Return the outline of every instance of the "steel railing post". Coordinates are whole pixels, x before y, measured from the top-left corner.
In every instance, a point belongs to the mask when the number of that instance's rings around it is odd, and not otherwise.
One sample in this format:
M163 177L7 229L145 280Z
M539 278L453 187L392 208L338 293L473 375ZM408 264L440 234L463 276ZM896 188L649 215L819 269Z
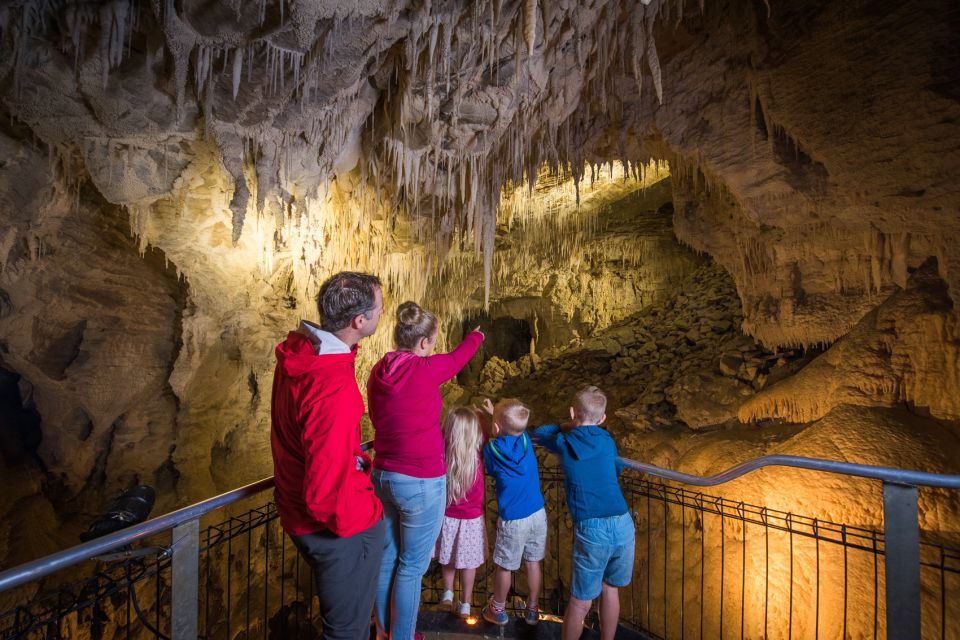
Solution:
M172 534L172 559L171 636L172 640L196 640L198 635L199 545L199 519L195 519L174 527Z
M917 490L915 486L883 482L884 515L885 565L887 639L892 640L912 640L920 638L921 627L920 610L920 565Z

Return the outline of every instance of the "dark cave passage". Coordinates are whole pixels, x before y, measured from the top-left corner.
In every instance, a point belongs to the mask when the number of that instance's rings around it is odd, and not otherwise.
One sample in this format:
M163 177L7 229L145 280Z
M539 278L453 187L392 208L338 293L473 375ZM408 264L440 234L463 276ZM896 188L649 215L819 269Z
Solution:
M475 357L458 375L458 381L462 384L475 383L487 361L494 357L509 362L514 362L534 351L533 337L530 324L527 320L507 316L491 318L484 315L466 317L462 322L462 330L464 335L478 325L485 334L485 339L479 357Z
M41 417L28 398L24 399L22 389L29 389L29 384L21 387L22 377L17 374L0 367L0 454L8 468L35 459L36 452L42 440Z

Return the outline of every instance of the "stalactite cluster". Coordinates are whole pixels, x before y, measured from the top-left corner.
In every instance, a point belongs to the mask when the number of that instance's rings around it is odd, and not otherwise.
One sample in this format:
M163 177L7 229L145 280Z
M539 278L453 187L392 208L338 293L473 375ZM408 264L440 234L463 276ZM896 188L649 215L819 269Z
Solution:
M361 180L390 201L389 216L430 217L432 225L415 225L420 241L431 236L440 259L452 233L465 232L485 257L485 277L489 288L496 211L501 187L535 177L544 165L579 182L585 158L583 146L599 119L626 124L613 87L626 71L641 85L645 68L626 69L623 60L646 61L659 97L663 97L653 29L659 20L682 15L682 2L614 2L593 4L520 2L430 3L414 9L395 2L376 7L376 13L320 8L304 2L215 3L114 1L97 6L65 1L23 2L4 8L2 44L16 89L8 104L11 114L33 125L49 147L81 167L112 201L130 206L133 230L147 230L151 206L170 190L185 161L198 159L193 144L214 143L229 179L232 241L238 244L249 217L302 217L310 199L324 199L332 180L359 165ZM127 133L139 124L114 113L72 130L36 107L31 85L39 84L37 64L50 57L70 59L72 70L64 79L76 93L96 100L158 84L150 99L176 107L157 121L147 108L139 142ZM164 177L157 186L127 184L130 164L147 163ZM632 159L625 146L616 153L633 170L648 158ZM170 153L170 143L191 146ZM548 71L565 67L562 77ZM600 95L600 104L583 96Z
M927 224L906 236L897 227L923 198L943 212L944 183L935 162L951 152L946 145L915 147L910 166L927 168L931 188L913 188L882 174L882 162L865 169L890 184L873 197L858 192L852 166L864 163L836 146L846 129L870 136L889 125L885 110L868 106L859 122L817 106L792 108L785 96L802 106L816 91L797 92L792 85L849 84L817 60L820 45L794 47L763 35L802 27L794 38L829 39L809 16L825 7L737 7L679 0L556 2L499 0L408 3L384 0L330 6L302 1L122 0L93 4L62 0L22 0L0 8L0 73L12 80L3 104L9 116L25 123L65 168L74 185L89 179L108 201L129 207L134 229L148 229L158 201L171 197L184 170L213 144L230 214L231 241L238 246L248 225L267 243L272 219L279 230L329 193L334 182L352 171L383 212L386 228L408 227L438 265L456 239L466 237L482 258L487 301L490 297L500 191L543 174L572 177L576 189L587 165L618 159L631 174L654 157L671 161L682 192L698 203L688 241L739 271L748 329L769 343L828 344L851 326L850 321L807 321L802 306L822 293L826 306L856 318L874 304L873 297L904 284L906 268L936 254L941 276L954 283L958 253ZM776 247L788 235L801 255L835 232L838 251L830 281L807 286L820 264ZM733 247L702 233L715 203L728 201L740 210ZM923 119L935 140L949 140L950 106L933 100ZM779 296L769 280L782 281L794 264L802 282L782 305L750 299ZM836 28L855 34L871 28L862 17L842 15ZM286 252L284 233L273 232L273 247L260 252L270 273L269 255ZM855 68L882 63L872 56L843 50ZM837 126L828 130L806 119L818 110ZM903 28L923 32L915 15L905 6ZM864 211L863 221L838 220L848 210ZM885 83L888 98L906 78ZM759 219L776 216L772 234ZM796 54L780 65L780 47ZM926 87L939 87L935 68Z

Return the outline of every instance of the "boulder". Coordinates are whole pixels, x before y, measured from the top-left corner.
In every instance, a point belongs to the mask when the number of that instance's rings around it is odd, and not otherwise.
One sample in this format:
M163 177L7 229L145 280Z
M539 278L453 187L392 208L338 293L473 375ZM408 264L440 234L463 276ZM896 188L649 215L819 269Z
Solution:
M727 352L722 355L719 362L719 369L722 374L729 377L735 377L739 374L739 369L743 362L742 356L737 352Z
M731 377L710 375L700 372L685 375L674 384L666 389L666 397L676 408L676 416L694 430L727 422L736 418L737 411L747 396L752 395L752 390Z

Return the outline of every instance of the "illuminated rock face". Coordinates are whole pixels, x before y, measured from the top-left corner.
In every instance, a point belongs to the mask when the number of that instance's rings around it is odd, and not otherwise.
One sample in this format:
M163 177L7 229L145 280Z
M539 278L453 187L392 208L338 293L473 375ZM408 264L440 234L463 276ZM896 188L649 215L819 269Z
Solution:
M0 366L21 376L14 388L26 412L7 405L2 420L4 435L2 481L8 488L0 502L3 523L0 556L24 559L57 550L76 541L76 519L82 522L102 508L103 493L141 482L172 488L176 475L171 458L177 439L177 400L168 380L179 353L188 286L153 248L141 255L131 241L125 212L90 193L80 198L64 192L48 172L47 157L27 141L13 139L6 130L0 133L0 150L6 166L0 173L0 190L7 242L0 253L6 313L0 314ZM16 428L33 411L42 419L37 438ZM44 473L39 473L30 455L16 449L26 443L42 464ZM56 504L56 510L40 495L41 491Z
M905 403L918 414L954 421L960 413L960 400L955 392L960 384L960 328L943 284L929 264L909 277L906 289L898 291L868 314L830 349L794 376L770 387L740 408L739 417L745 422L766 417L781 418L791 422L809 422L820 419L839 405L892 406Z
M623 425L655 429L658 418L700 428L732 418L822 420L850 403L869 408L903 402L935 419L960 420L956 315L960 273L956 184L960 182L957 9L950 1L893 3L777 2L765 3L601 0L457 2L165 1L105 3L6 2L0 17L0 367L20 375L19 396L44 422L38 470L8 473L17 488L0 497L5 514L20 497L42 492L64 504L90 488L111 494L135 478L161 486L158 511L271 473L266 436L273 347L301 316L314 318L313 297L325 276L344 268L374 271L383 278L390 308L406 298L423 301L445 320L445 341L456 340L461 317L483 311L529 320L537 351L583 346L598 353L613 346L589 341L640 311L699 267L696 257L626 228L612 229L602 247L583 245L596 221L617 220L619 213L602 208L657 176L651 158L670 163L676 236L727 269L737 290L720 324L630 339L611 382L624 386ZM763 386L748 362L785 347L831 346L815 370ZM362 350L361 373L390 346L385 327ZM517 186L537 177L543 200L516 194ZM693 360L677 355L685 339L705 346ZM638 363L659 352L674 355L645 370ZM823 369L830 387L808 390ZM913 287L910 271L926 264ZM134 239L123 239L125 216Z
M624 180L619 167L580 188L581 206L570 206L575 198L572 181L541 180L536 192L529 194L525 186L503 196L502 207L506 220L498 227L492 271L496 294L487 315L525 320L531 331L530 351L543 356L584 340L674 291L685 277L705 260L677 243L671 228L671 187L662 170L648 178L652 183ZM483 299L482 282L477 276L474 253L453 252L447 258L448 275L428 291L429 296L439 295L441 317L458 318ZM447 290L472 292L472 300L446 300L442 294Z
M677 236L712 255L734 275L744 304L744 329L769 345L814 345L833 342L896 287L905 287L909 269L935 255L939 275L958 290L957 198L949 186L960 168L954 129L960 105L955 82L958 69L955 8L888 3L882 8L869 4L785 3L752 24L746 16L717 25L711 36L686 47L687 33L677 36L679 51L667 66L667 98L655 117L665 143L681 157L688 169L672 163L677 178ZM684 113L669 106L695 103L699 126L692 127Z
M637 539L643 568L652 574L652 627L660 633L665 585L670 612L683 597L687 616L669 616L670 636L679 635L682 623L688 633L699 633L699 580L703 572L704 634L719 635L720 625L739 631L743 620L744 637L786 637L790 635L840 637L845 629L851 636L871 636L876 625L879 637L885 636L885 582L882 556L875 565L870 531L882 531L882 492L880 482L788 468L768 468L703 492L731 501L725 524L717 517L671 506L667 526L658 502L644 519L654 536L648 564L644 537ZM678 438L676 433L654 432L622 438L649 462L700 475L711 475L726 470L729 466L767 453L855 460L868 464L958 473L955 451L959 445L955 428L901 409L844 405L802 429L792 424L738 432L723 431ZM921 637L939 637L944 614L946 635L957 633L957 604L951 596L953 583L948 583L945 607L941 603L940 571L926 567L921 572ZM939 541L955 535L950 525L960 520L960 501L946 491L928 490L919 491L919 520L924 539ZM766 529L760 516L746 526L730 515L742 503L749 514L766 506L772 528ZM936 549L924 547L924 562L935 568L939 564ZM817 542L808 535L816 518L824 540ZM794 535L788 534L782 519L792 513ZM844 539L835 523L846 524L846 549L835 541ZM665 531L671 542L665 565L662 535ZM681 595L680 568L684 567L686 578L685 597ZM687 547L683 556L680 542L685 532ZM663 566L669 567L669 581L664 581Z
M502 185L536 174L544 164L580 175L583 161L667 159L678 173L678 233L685 241L716 256L735 276L744 299L745 327L767 344L815 345L833 341L931 254L938 258L938 273L951 284L957 276L955 197L950 190L957 177L956 45L951 30L952 3L839 4L812 0L769 8L735 2L699 5L674 0L570 2L406 3L242 3L189 0L179 3L83 5L28 2L5 9L1 71L8 79L4 111L24 124L62 161L66 180L89 179L108 201L132 208L146 242L163 223L165 198L184 204L182 173L189 164L209 163L221 193L217 206L230 241L257 244L258 259L271 271L274 251L292 248L290 221L316 210L310 201L326 201L329 181L356 169L382 199L432 221L413 233L444 248L458 227L484 251L486 279L491 277L496 205ZM392 222L394 206L379 214Z

